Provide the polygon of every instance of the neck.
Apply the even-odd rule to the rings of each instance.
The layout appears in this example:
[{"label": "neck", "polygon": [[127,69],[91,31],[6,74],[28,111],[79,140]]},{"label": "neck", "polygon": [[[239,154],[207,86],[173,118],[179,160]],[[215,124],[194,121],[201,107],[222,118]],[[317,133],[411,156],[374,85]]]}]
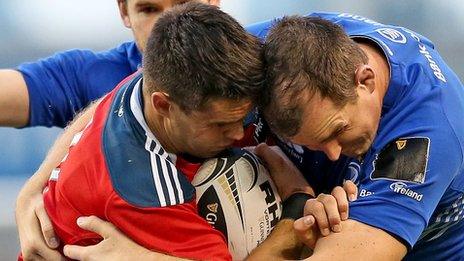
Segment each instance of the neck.
[{"label": "neck", "polygon": [[358,43],[360,47],[368,57],[368,63],[373,69],[376,75],[376,90],[378,90],[380,102],[381,104],[387,91],[389,83],[390,77],[390,68],[387,60],[382,50],[376,44],[369,42],[361,42],[363,43]]},{"label": "neck", "polygon": [[176,154],[180,152],[175,146],[171,139],[169,137],[165,120],[165,118],[160,115],[154,108],[151,101],[151,94],[143,89],[142,88],[143,98],[143,112],[144,118],[150,130],[155,136],[162,146],[166,152]]}]

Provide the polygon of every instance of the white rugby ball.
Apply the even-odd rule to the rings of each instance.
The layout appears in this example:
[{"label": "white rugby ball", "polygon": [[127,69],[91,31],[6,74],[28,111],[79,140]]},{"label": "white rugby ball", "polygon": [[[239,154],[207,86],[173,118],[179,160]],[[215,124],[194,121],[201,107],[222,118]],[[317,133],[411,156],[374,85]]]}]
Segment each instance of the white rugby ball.
[{"label": "white rugby ball", "polygon": [[199,214],[203,217],[214,227],[223,233],[228,242],[229,250],[234,260],[242,260],[257,246],[266,239],[280,218],[282,209],[281,200],[267,170],[255,155],[245,150],[235,150],[230,156],[211,159],[205,162],[199,169],[192,182],[196,189],[196,196]]}]

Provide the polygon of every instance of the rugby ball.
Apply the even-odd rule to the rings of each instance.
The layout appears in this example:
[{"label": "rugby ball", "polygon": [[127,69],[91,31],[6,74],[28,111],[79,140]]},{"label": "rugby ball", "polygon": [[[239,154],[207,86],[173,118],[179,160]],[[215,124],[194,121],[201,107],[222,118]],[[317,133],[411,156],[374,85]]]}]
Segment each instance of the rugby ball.
[{"label": "rugby ball", "polygon": [[280,198],[267,170],[256,156],[248,151],[236,149],[227,156],[211,159],[202,164],[192,182],[196,189],[196,196],[199,215],[203,217],[216,229],[222,232],[227,240],[229,250],[234,260],[242,260],[269,235],[281,216],[282,207]]}]

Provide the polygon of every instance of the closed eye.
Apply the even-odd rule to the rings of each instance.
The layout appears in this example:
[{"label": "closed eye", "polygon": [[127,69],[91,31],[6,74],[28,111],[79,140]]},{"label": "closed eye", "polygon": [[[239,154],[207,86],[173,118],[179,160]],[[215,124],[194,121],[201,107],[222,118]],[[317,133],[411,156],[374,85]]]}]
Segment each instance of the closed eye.
[{"label": "closed eye", "polygon": [[330,135],[326,138],[322,140],[322,143],[326,143],[336,138],[342,134],[343,133],[350,128],[348,124],[347,124],[338,128]]},{"label": "closed eye", "polygon": [[143,5],[138,7],[138,12],[148,14],[154,13],[158,13],[162,11],[163,10],[159,7],[154,5]]},{"label": "closed eye", "polygon": [[220,122],[214,123],[215,125],[219,127],[223,127],[231,125],[236,125],[234,124],[240,123],[242,124],[244,120],[245,119],[240,119],[240,120],[232,122]]}]

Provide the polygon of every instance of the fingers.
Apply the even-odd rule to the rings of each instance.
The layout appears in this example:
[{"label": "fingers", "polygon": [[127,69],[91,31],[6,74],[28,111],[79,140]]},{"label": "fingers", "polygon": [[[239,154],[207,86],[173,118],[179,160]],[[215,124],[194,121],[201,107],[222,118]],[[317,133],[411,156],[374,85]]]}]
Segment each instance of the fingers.
[{"label": "fingers", "polygon": [[98,234],[104,238],[108,238],[108,237],[116,232],[116,229],[113,224],[110,223],[102,220],[99,218],[95,216],[90,216],[86,217],[79,217],[76,222],[79,227],[85,230],[91,231],[96,233]]},{"label": "fingers", "polygon": [[80,246],[74,245],[66,245],[65,247],[64,245],[63,251],[64,255],[69,258],[75,260],[84,260],[84,259],[87,255],[88,248],[90,248],[89,246],[87,247]]},{"label": "fingers", "polygon": [[[24,260],[37,260],[41,259],[39,253],[41,249],[48,249],[44,240],[40,237],[40,226],[37,219],[34,216],[32,221],[31,219],[29,223],[27,223],[27,227],[23,225],[18,222],[18,229],[20,240],[21,252]],[[35,235],[39,235],[37,238]]]},{"label": "fingers", "polygon": [[294,229],[295,233],[299,240],[309,247],[314,248],[315,243],[317,238],[317,226],[314,225],[316,221],[314,217],[315,216],[309,215],[296,220],[294,223]]},{"label": "fingers", "polygon": [[348,208],[349,210],[348,203],[347,194],[343,188],[339,186],[338,186],[333,189],[331,194],[334,198],[336,202],[341,220],[345,220],[348,219]]},{"label": "fingers", "polygon": [[[22,199],[18,199],[16,209],[16,218],[19,236],[20,240],[21,252],[24,260],[59,260],[62,258],[61,254],[57,251],[49,248],[43,236],[43,232],[42,227],[45,231],[51,229],[51,224],[44,210],[42,194],[39,190],[36,194],[28,194],[26,198],[24,195]],[[42,224],[46,224],[43,227]]]},{"label": "fingers", "polygon": [[276,160],[281,160],[278,154],[274,151],[267,145],[263,143],[260,144],[256,146],[254,151],[258,157],[259,156],[268,166],[270,164],[268,163],[276,162]]},{"label": "fingers", "polygon": [[65,258],[56,250],[51,249],[46,246],[44,241],[42,244],[35,245],[33,244],[29,245],[33,248],[29,251],[26,251],[22,250],[22,254],[23,260],[27,261],[28,260],[48,260],[52,261],[57,260],[65,260]]},{"label": "fingers", "polygon": [[40,225],[42,233],[47,245],[51,248],[57,248],[59,245],[59,241],[54,231],[53,226],[45,210],[44,206],[43,201],[41,203],[36,206],[35,211],[36,215],[39,220]]},{"label": "fingers", "polygon": [[356,185],[350,180],[345,180],[345,182],[343,184],[343,188],[348,196],[349,200],[351,201],[355,201],[357,198],[358,193],[358,189]]},{"label": "fingers", "polygon": [[57,250],[55,250],[48,248],[42,248],[39,252],[40,257],[44,259],[45,260],[55,261],[66,260]]},{"label": "fingers", "polygon": [[328,221],[328,225],[327,229],[324,230],[324,234],[323,235],[325,236],[329,234],[331,229],[334,232],[340,232],[341,230],[341,219],[340,212],[339,212],[337,200],[331,195],[323,194],[318,195],[318,200],[323,203],[325,213],[327,217]]},{"label": "fingers", "polygon": [[320,232],[323,236],[329,235],[331,231],[335,232],[339,232],[342,230],[342,226],[341,221],[348,219],[348,203],[345,192],[341,187],[339,187],[333,191],[332,195],[325,194],[321,194],[315,199],[311,199],[307,201],[304,210],[304,216],[312,215],[315,219],[316,223],[319,228]]},{"label": "fingers", "polygon": [[242,149],[249,151],[247,152],[255,153],[255,150],[256,146],[249,146],[245,147],[242,147]]}]

